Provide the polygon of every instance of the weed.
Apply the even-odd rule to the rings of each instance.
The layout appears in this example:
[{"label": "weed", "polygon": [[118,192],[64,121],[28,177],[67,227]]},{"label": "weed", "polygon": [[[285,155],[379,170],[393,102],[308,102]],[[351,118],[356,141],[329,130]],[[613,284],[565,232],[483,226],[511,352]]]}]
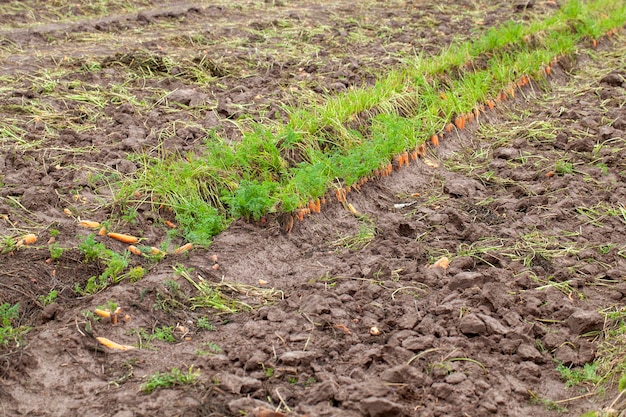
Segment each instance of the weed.
[{"label": "weed", "polygon": [[562,160],[557,160],[555,164],[555,172],[560,175],[571,174],[574,172],[574,167],[572,163],[568,161]]},{"label": "weed", "polygon": [[571,387],[579,385],[589,385],[594,386],[602,380],[601,375],[598,375],[598,363],[586,363],[583,368],[573,368],[566,366],[562,363],[558,363],[556,370],[558,371],[562,379],[565,381],[566,387]]},{"label": "weed", "polygon": [[163,373],[157,372],[151,376],[149,378],[140,388],[144,393],[149,394],[157,389],[164,388],[169,388],[173,386],[194,384],[200,375],[200,371],[193,371],[193,367],[192,365],[186,373],[175,367],[168,372]]},{"label": "weed", "polygon": [[1,254],[13,252],[17,247],[17,240],[14,238],[10,236],[4,236],[2,239],[2,249]]},{"label": "weed", "polygon": [[135,267],[124,273],[130,262],[130,253],[127,251],[121,254],[109,249],[103,244],[96,241],[92,233],[84,239],[79,245],[79,249],[84,256],[86,262],[92,262],[97,261],[105,265],[104,271],[98,276],[91,276],[83,286],[76,282],[74,290],[78,295],[89,295],[94,294],[104,289],[111,284],[116,284],[127,278],[133,283],[140,279],[145,275],[145,270],[142,266]]},{"label": "weed", "polygon": [[50,257],[52,261],[56,261],[56,260],[60,259],[64,251],[64,249],[57,243],[53,243],[49,245],[49,247]]},{"label": "weed", "polygon": [[203,344],[204,348],[205,349],[200,348],[196,350],[196,355],[202,356],[213,355],[218,354],[222,352],[222,348],[220,346],[213,342],[207,342]]},{"label": "weed", "polygon": [[207,317],[201,317],[197,320],[196,324],[198,328],[209,331],[213,331],[215,330],[215,326],[211,323]]},{"label": "weed", "polygon": [[41,295],[38,297],[38,301],[44,306],[50,305],[51,304],[55,302],[58,296],[58,294],[57,290],[50,290],[50,292],[46,295]]},{"label": "weed", "polygon": [[351,250],[358,251],[368,246],[371,241],[376,237],[376,229],[374,223],[365,221],[361,224],[357,233],[351,236],[342,236],[330,243],[332,246],[339,247],[343,247]]},{"label": "weed", "polygon": [[157,340],[172,343],[176,341],[176,339],[173,333],[174,327],[172,326],[165,326],[161,327],[154,327],[150,333],[145,328],[132,329],[128,332],[132,335],[137,336],[138,340],[137,344],[140,349],[150,348],[150,342]]},{"label": "weed", "polygon": [[557,401],[552,400],[548,398],[541,397],[537,394],[529,390],[529,393],[531,398],[531,402],[536,404],[540,404],[544,406],[547,410],[560,412],[561,413],[565,413],[569,410],[563,406]]},{"label": "weed", "polygon": [[15,322],[19,320],[19,303],[12,305],[8,303],[4,303],[0,305],[0,348],[8,345],[11,343],[15,343],[18,347],[23,335],[30,330],[27,326],[15,326]]}]

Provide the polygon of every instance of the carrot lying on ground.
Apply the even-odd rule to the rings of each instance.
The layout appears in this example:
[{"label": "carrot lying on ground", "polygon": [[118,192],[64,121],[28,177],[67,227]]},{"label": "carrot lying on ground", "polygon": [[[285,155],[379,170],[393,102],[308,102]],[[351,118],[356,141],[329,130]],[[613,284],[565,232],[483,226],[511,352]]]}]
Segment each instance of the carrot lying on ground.
[{"label": "carrot lying on ground", "polygon": [[433,134],[430,139],[433,146],[437,147],[438,145],[439,147],[439,138],[437,134]]},{"label": "carrot lying on ground", "polygon": [[27,245],[35,243],[37,239],[37,236],[34,234],[25,234],[19,242],[20,243],[24,245]]},{"label": "carrot lying on ground", "polygon": [[103,337],[96,337],[96,340],[101,344],[111,349],[124,351],[136,349],[134,346],[124,345],[119,344],[108,339]]},{"label": "carrot lying on ground", "polygon": [[94,313],[100,317],[105,318],[111,318],[111,312],[107,310],[97,309],[96,310],[95,308]]},{"label": "carrot lying on ground", "polygon": [[193,247],[192,243],[188,243],[186,244],[181,246],[174,251],[174,254],[180,254],[188,251],[193,248]]},{"label": "carrot lying on ground", "polygon": [[133,245],[130,245],[128,248],[129,251],[133,254],[137,255],[141,255],[142,253],[140,249]]},{"label": "carrot lying on ground", "polygon": [[106,234],[109,237],[125,243],[131,244],[139,242],[139,238],[135,237],[135,236],[117,233],[111,232],[110,232]]},{"label": "carrot lying on ground", "polygon": [[78,224],[82,227],[94,229],[102,227],[100,226],[102,225],[98,222],[85,220],[81,220]]}]

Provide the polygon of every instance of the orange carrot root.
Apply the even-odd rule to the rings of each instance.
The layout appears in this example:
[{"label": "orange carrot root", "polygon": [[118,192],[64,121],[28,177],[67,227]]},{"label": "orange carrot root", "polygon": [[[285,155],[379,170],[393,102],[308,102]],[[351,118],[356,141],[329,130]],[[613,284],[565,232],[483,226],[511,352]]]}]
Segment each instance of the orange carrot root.
[{"label": "orange carrot root", "polygon": [[439,138],[437,134],[433,134],[430,139],[433,146],[438,147],[439,145]]},{"label": "orange carrot root", "polygon": [[123,234],[110,232],[111,233],[107,233],[107,236],[113,239],[126,243],[131,244],[136,243],[140,240],[137,237],[130,235]]}]

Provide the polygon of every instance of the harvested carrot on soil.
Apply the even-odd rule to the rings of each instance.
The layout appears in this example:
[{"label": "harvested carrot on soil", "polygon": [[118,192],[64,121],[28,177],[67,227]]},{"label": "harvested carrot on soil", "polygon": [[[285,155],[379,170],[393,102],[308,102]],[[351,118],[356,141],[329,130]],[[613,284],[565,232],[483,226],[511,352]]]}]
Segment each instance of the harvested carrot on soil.
[{"label": "harvested carrot on soil", "polygon": [[433,146],[437,147],[438,145],[439,147],[439,138],[437,134],[433,134],[430,139]]},{"label": "harvested carrot on soil", "polygon": [[98,231],[98,235],[101,236],[107,235],[106,234],[107,232],[105,227],[103,227]]},{"label": "harvested carrot on soil", "polygon": [[125,243],[131,244],[136,243],[140,240],[137,237],[130,235],[118,233],[110,232],[106,235],[111,238],[122,242]]},{"label": "harvested carrot on soil", "polygon": [[351,332],[348,327],[342,324],[335,324],[332,326],[336,329],[341,330],[345,333],[347,334],[351,334]]},{"label": "harvested carrot on soil", "polygon": [[183,245],[176,249],[173,253],[176,254],[180,254],[188,251],[192,249],[193,248],[193,244],[192,243],[188,243],[184,245]]},{"label": "harvested carrot on soil", "polygon": [[445,132],[449,133],[452,132],[453,128],[454,128],[454,124],[450,123],[448,123],[445,127],[445,129],[444,127]]},{"label": "harvested carrot on soil", "polygon": [[93,313],[102,318],[111,318],[111,312],[107,310],[97,309],[95,309]]},{"label": "harvested carrot on soil", "polygon": [[83,227],[92,229],[96,229],[101,227],[101,224],[98,222],[85,220],[81,220],[79,223],[80,226]]},{"label": "harvested carrot on soil", "polygon": [[29,245],[35,243],[37,240],[37,236],[34,234],[27,234],[23,236],[18,243],[19,245],[21,242],[21,245]]},{"label": "harvested carrot on soil", "polygon": [[96,340],[102,345],[111,349],[115,350],[119,350],[124,351],[137,349],[133,346],[127,345],[122,345],[112,341],[104,337],[96,337]]},{"label": "harvested carrot on soil", "polygon": [[449,259],[445,256],[441,258],[432,265],[429,267],[434,268],[438,268],[447,269],[450,263]]},{"label": "harvested carrot on soil", "polygon": [[133,245],[130,245],[128,248],[128,249],[132,254],[137,255],[141,255],[142,253],[140,249]]},{"label": "harvested carrot on soil", "polygon": [[174,223],[168,220],[165,220],[164,222],[168,227],[173,228],[177,228],[177,225]]},{"label": "harvested carrot on soil", "polygon": [[454,125],[459,129],[463,129],[465,126],[465,120],[464,116],[457,116],[455,119]]}]

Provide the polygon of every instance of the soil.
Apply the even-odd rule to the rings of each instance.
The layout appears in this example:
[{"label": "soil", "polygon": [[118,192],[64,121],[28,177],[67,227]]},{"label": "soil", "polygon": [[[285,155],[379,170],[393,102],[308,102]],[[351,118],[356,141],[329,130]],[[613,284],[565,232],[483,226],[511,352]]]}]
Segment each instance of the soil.
[{"label": "soil", "polygon": [[[604,312],[621,308],[626,294],[626,211],[626,63],[616,41],[605,39],[596,50],[559,63],[548,81],[534,82],[513,100],[482,117],[467,130],[450,133],[425,158],[349,194],[348,201],[363,215],[355,216],[335,201],[285,234],[276,220],[261,224],[237,220],[208,247],[155,262],[133,256],[133,265],[147,268],[147,276],[131,284],[127,279],[92,296],[78,296],[74,289],[105,269],[101,262],[86,262],[76,245],[90,233],[76,225],[78,217],[102,221],[112,215],[108,174],[130,174],[140,167],[130,152],[159,153],[159,146],[181,153],[197,149],[210,128],[231,142],[240,139],[239,125],[285,118],[284,104],[320,101],[329,94],[369,83],[413,52],[436,53],[456,38],[467,39],[514,16],[525,20],[558,8],[555,2],[331,2],[276,1],[257,2],[137,4],[132,14],[113,5],[105,11],[69,4],[3,13],[0,24],[0,113],[22,138],[0,137],[0,236],[14,236],[35,229],[39,242],[0,255],[0,303],[20,304],[20,324],[31,328],[17,346],[0,347],[0,414],[10,416],[84,415],[123,416],[281,416],[527,416],[576,415],[608,405],[614,397],[585,395],[588,387],[568,387],[556,369],[556,362],[575,367],[595,361],[606,323]],[[195,289],[185,277],[207,283],[250,310],[233,313],[193,307]],[[158,220],[169,213],[147,206],[125,227],[157,247],[169,234]],[[143,386],[153,374],[173,369],[200,373],[196,383],[144,393]],[[74,99],[76,85],[119,93],[104,104]],[[95,320],[90,311],[114,301],[128,320]],[[119,352],[98,346],[97,336],[142,348]],[[169,326],[175,340],[150,339],[148,335]],[[28,103],[48,110],[46,115],[17,111]],[[66,250],[52,261],[48,237]],[[122,252],[126,245],[97,236],[109,248]],[[292,49],[284,41],[292,36],[307,47]],[[56,289],[58,297],[46,306],[42,297]],[[432,266],[445,255],[451,262],[447,268]]]}]

